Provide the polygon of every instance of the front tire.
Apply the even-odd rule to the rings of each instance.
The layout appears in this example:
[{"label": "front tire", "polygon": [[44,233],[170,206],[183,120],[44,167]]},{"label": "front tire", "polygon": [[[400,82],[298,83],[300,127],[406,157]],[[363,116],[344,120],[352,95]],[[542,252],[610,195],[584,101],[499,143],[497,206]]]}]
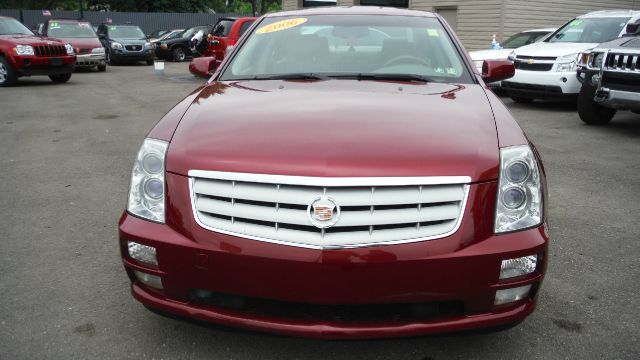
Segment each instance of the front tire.
[{"label": "front tire", "polygon": [[102,64],[97,66],[97,70],[100,72],[105,72],[106,70],[106,64]]},{"label": "front tire", "polygon": [[596,92],[596,87],[587,84],[583,84],[579,93],[577,101],[578,114],[583,122],[589,125],[604,125],[610,122],[616,113],[616,110],[599,105],[593,100]]},{"label": "front tire", "polygon": [[70,73],[68,74],[63,74],[53,75],[49,75],[49,78],[55,83],[63,83],[67,82],[71,78],[71,74]]},{"label": "front tire", "polygon": [[173,49],[172,53],[172,57],[175,62],[181,62],[185,60],[186,58],[186,53],[184,48],[182,47],[177,47]]},{"label": "front tire", "polygon": [[521,104],[529,104],[533,102],[535,100],[531,98],[530,98],[515,96],[511,96],[511,99],[515,102]]},{"label": "front tire", "polygon": [[0,87],[11,86],[17,81],[17,77],[15,72],[12,68],[8,61],[4,57],[0,56]]}]

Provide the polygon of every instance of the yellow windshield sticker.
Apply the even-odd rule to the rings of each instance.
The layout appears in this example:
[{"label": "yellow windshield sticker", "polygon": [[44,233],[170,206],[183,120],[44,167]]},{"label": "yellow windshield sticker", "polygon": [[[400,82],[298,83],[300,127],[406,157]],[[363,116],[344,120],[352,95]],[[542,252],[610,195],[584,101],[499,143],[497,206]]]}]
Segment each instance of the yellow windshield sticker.
[{"label": "yellow windshield sticker", "polygon": [[290,19],[277,22],[264,26],[260,28],[255,32],[258,34],[263,34],[280,31],[295,27],[302,24],[308,20],[305,18],[293,18],[295,19]]},{"label": "yellow windshield sticker", "polygon": [[428,35],[432,37],[438,37],[439,35],[438,30],[436,29],[427,29]]}]

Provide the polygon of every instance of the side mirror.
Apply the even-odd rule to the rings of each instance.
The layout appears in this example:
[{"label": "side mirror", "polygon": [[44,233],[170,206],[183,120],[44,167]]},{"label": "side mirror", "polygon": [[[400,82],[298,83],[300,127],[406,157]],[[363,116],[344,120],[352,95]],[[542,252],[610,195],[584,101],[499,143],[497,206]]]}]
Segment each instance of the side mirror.
[{"label": "side mirror", "polygon": [[482,68],[482,78],[486,83],[490,83],[508,79],[515,75],[515,66],[511,61],[507,60],[484,60]]},{"label": "side mirror", "polygon": [[628,23],[626,26],[626,35],[638,35],[640,32],[640,21],[637,21],[633,23]]},{"label": "side mirror", "polygon": [[209,78],[215,70],[215,57],[200,57],[198,58],[194,58],[191,62],[189,66],[189,71],[196,76],[205,78]]}]

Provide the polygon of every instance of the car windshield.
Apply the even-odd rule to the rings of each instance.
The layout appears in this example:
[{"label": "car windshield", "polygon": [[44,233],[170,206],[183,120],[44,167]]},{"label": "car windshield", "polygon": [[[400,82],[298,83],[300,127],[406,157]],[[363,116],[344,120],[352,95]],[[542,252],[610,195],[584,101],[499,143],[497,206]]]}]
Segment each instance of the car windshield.
[{"label": "car windshield", "polygon": [[238,51],[224,71],[220,80],[293,78],[306,76],[310,78],[319,77],[393,80],[398,79],[461,83],[472,83],[472,79],[449,35],[436,18],[395,16],[348,15],[315,15],[303,17],[281,17],[265,18],[253,31],[246,42]]},{"label": "car windshield", "polygon": [[14,19],[0,19],[0,35],[33,35],[33,32],[26,27],[18,21]]},{"label": "car windshield", "polygon": [[592,43],[603,43],[618,38],[623,29],[626,25],[630,18],[628,17],[608,17],[604,18],[585,18],[575,19],[566,24],[555,34],[546,41],[553,42]]},{"label": "car windshield", "polygon": [[84,23],[59,22],[53,21],[49,23],[48,32],[48,36],[54,37],[65,38],[94,38],[97,36],[92,28],[90,23],[82,22]]},{"label": "car windshield", "polygon": [[135,26],[108,26],[110,38],[124,38],[141,39],[145,38],[145,34],[143,32],[139,27]]},{"label": "car windshield", "polygon": [[502,48],[507,49],[513,49],[527,45],[531,44],[539,40],[550,33],[546,32],[524,32],[512,36],[505,41],[501,44]]}]

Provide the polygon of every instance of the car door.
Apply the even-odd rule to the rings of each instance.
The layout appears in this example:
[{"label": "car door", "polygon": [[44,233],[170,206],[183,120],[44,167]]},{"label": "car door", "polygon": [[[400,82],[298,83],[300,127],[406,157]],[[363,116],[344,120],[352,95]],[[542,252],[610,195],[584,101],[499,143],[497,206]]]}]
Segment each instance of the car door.
[{"label": "car door", "polygon": [[212,38],[210,41],[209,51],[215,59],[215,63],[214,68],[218,67],[225,57],[228,37],[235,20],[231,19],[221,19],[215,26],[212,32]]}]

